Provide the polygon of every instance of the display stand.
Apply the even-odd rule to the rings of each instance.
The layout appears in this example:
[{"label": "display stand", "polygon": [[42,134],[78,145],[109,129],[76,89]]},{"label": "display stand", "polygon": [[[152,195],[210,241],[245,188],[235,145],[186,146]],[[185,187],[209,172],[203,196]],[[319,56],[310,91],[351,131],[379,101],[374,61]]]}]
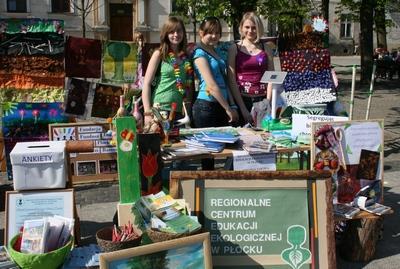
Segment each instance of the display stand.
[{"label": "display stand", "polygon": [[267,131],[291,129],[291,125],[282,123],[277,117],[276,113],[277,109],[277,103],[278,91],[282,85],[283,82],[287,74],[287,72],[266,71],[262,77],[260,81],[262,83],[271,83],[272,85],[272,89],[271,112],[271,119],[266,120],[265,126],[262,127]]}]

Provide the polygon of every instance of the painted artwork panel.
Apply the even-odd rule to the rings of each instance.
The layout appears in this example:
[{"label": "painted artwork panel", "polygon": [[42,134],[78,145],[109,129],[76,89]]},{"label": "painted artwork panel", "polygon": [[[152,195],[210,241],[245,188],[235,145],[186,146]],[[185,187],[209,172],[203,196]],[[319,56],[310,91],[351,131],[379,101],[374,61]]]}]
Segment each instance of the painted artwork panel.
[{"label": "painted artwork panel", "polygon": [[103,82],[110,82],[119,84],[126,83],[133,83],[135,79],[137,67],[137,44],[132,42],[112,41],[105,41],[103,48],[103,53],[102,74],[102,78]]},{"label": "painted artwork panel", "polygon": [[89,93],[91,87],[91,83],[87,81],[76,79],[69,79],[67,85],[67,96],[65,102],[66,103],[65,108],[65,113],[80,116],[84,115],[86,109],[86,105]]},{"label": "painted artwork panel", "polygon": [[101,62],[102,48],[100,40],[84,38],[68,36],[65,47],[65,71],[67,77],[94,78],[100,78],[101,72]]},{"label": "painted artwork panel", "polygon": [[123,93],[122,87],[113,86],[104,84],[97,84],[96,86],[93,103],[91,115],[93,117],[97,117],[104,118],[113,117],[116,113],[119,107],[119,103],[120,97]]}]

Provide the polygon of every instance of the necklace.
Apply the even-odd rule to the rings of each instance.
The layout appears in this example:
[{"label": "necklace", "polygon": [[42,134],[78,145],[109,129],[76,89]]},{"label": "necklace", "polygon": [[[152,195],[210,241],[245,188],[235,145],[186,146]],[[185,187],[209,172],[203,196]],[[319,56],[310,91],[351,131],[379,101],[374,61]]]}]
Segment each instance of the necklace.
[{"label": "necklace", "polygon": [[182,95],[182,96],[186,96],[189,91],[191,90],[193,81],[193,69],[191,64],[185,53],[182,50],[178,55],[181,65],[183,62],[183,64],[185,71],[185,82],[182,81],[180,65],[173,51],[169,51],[168,56],[168,60],[171,64],[174,70],[174,73],[176,81],[176,86],[178,90]]}]

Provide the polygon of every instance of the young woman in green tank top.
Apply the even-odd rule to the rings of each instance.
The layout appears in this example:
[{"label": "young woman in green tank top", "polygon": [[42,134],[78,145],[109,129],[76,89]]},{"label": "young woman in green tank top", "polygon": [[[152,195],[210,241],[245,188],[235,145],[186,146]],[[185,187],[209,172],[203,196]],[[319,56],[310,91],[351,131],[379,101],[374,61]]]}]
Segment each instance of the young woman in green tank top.
[{"label": "young woman in green tank top", "polygon": [[[153,118],[151,107],[156,105],[159,106],[160,110],[171,111],[171,104],[175,102],[177,106],[176,111],[177,114],[176,119],[182,116],[183,107],[183,102],[191,100],[193,93],[193,70],[191,62],[186,52],[187,42],[186,31],[182,20],[176,17],[169,17],[166,23],[164,24],[160,34],[160,48],[153,53],[148,65],[144,79],[144,83],[142,93],[142,97],[144,109],[145,123],[150,123]],[[154,81],[156,77],[158,81]],[[152,81],[154,85],[152,88]]]}]

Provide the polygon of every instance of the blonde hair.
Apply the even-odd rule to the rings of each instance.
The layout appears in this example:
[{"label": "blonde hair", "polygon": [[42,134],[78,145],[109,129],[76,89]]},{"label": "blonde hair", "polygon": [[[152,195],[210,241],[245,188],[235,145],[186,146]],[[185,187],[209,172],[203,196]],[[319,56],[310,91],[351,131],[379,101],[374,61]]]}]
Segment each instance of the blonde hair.
[{"label": "blonde hair", "polygon": [[242,28],[245,21],[248,20],[252,21],[255,24],[256,28],[257,37],[255,41],[256,43],[260,41],[260,39],[264,33],[264,27],[262,22],[259,16],[254,12],[246,12],[243,16],[239,26],[239,32],[241,36],[241,39],[244,39],[244,35],[242,31]]},{"label": "blonde hair", "polygon": [[183,32],[183,37],[182,41],[178,46],[178,50],[181,51],[185,51],[185,50],[187,46],[187,39],[186,32],[183,21],[179,18],[174,16],[172,16],[168,18],[168,19],[164,24],[161,30],[160,35],[160,47],[159,47],[161,59],[166,61],[166,58],[170,49],[170,42],[168,38],[168,34],[172,32],[177,31],[180,26]]}]

